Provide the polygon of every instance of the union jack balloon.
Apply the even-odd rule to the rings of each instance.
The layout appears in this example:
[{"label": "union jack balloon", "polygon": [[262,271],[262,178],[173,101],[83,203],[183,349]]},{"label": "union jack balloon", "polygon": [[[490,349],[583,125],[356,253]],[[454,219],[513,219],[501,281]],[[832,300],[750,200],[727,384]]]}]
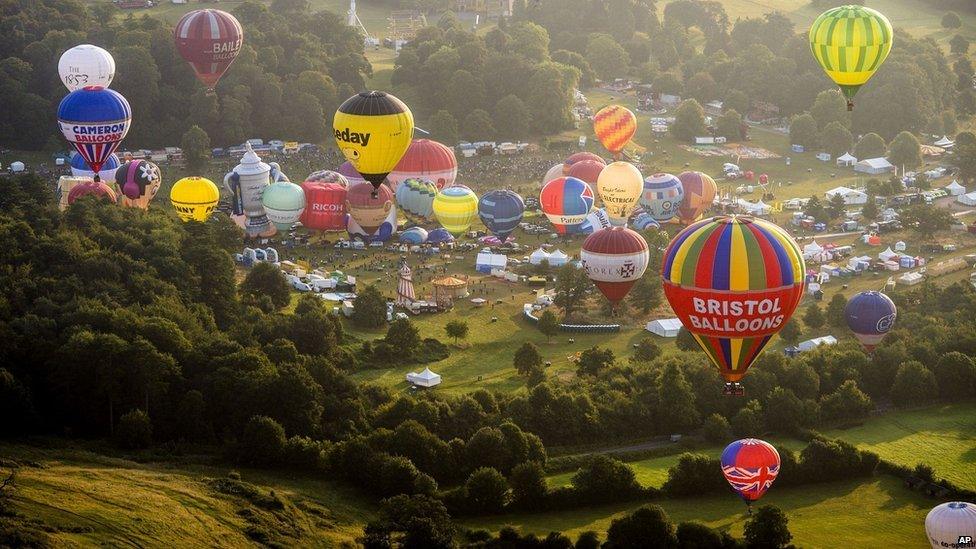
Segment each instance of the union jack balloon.
[{"label": "union jack balloon", "polygon": [[126,99],[116,91],[98,86],[90,86],[73,91],[63,98],[58,108],[58,118],[59,126],[66,140],[72,144],[98,178],[98,174],[107,160],[117,149],[129,130],[131,123],[131,109]]},{"label": "union jack balloon", "polygon": [[721,463],[723,474],[731,486],[748,505],[761,498],[773,483],[778,475],[780,467],[780,457],[777,450],[770,444],[760,439],[749,438],[734,441],[724,449],[721,456]]}]

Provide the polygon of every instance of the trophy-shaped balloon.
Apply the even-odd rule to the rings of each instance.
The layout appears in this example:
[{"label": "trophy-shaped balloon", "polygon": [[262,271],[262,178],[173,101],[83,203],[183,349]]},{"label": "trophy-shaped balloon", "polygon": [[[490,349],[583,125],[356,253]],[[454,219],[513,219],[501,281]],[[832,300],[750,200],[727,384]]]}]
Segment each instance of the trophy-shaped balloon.
[{"label": "trophy-shaped balloon", "polygon": [[262,203],[262,194],[264,190],[271,182],[271,166],[261,161],[249,143],[245,145],[246,151],[238,165],[224,177],[224,186],[232,195],[234,215],[243,215],[247,218],[244,227],[245,231],[248,237],[252,238],[273,236],[276,232],[276,228],[269,220]]}]

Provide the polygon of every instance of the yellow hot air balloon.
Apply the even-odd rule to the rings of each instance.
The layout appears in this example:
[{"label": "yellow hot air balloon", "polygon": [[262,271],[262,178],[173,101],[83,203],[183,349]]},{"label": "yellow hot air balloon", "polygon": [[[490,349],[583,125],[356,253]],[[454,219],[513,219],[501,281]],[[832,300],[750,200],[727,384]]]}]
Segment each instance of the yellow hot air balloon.
[{"label": "yellow hot air balloon", "polygon": [[457,185],[441,190],[433,200],[433,211],[436,218],[447,231],[457,237],[466,232],[470,227],[477,215],[479,198],[471,189],[462,185]]},{"label": "yellow hot air balloon", "polygon": [[409,147],[413,136],[414,122],[410,109],[401,101],[392,95],[377,91],[360,92],[349,98],[338,108],[333,121],[334,136],[339,149],[356,170],[378,190],[386,177],[396,166]]},{"label": "yellow hot air balloon", "polygon": [[220,196],[217,186],[211,180],[201,177],[192,176],[181,179],[174,184],[170,192],[170,201],[181,219],[185,222],[193,221],[206,222],[215,209]]},{"label": "yellow hot air balloon", "polygon": [[859,88],[868,81],[885,60],[892,47],[893,33],[889,20],[881,13],[873,9],[856,5],[848,5],[830,9],[821,14],[814,22],[809,32],[809,37],[812,54],[827,74],[841,89],[848,100],[848,110],[853,110],[853,99]]},{"label": "yellow hot air balloon", "polygon": [[639,170],[629,162],[617,161],[606,166],[600,173],[597,180],[597,189],[605,210],[614,225],[624,225],[638,203],[643,190],[643,179]]}]

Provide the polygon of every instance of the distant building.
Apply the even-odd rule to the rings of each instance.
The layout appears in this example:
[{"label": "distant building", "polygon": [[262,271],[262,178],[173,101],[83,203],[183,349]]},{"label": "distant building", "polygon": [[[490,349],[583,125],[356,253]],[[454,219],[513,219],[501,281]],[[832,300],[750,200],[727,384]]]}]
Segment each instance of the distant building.
[{"label": "distant building", "polygon": [[463,12],[467,12],[492,15],[511,16],[513,10],[514,0],[456,0],[455,5],[455,11],[459,13]]}]

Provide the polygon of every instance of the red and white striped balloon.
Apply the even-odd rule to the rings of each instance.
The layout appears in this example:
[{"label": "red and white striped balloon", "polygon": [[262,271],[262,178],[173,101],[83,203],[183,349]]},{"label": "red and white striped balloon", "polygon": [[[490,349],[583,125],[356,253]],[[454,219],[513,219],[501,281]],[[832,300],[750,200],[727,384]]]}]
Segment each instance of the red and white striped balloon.
[{"label": "red and white striped balloon", "polygon": [[616,304],[625,297],[633,286],[644,274],[649,262],[649,252],[647,243],[641,235],[630,229],[623,227],[609,227],[594,232],[584,241],[581,252],[581,263],[587,275],[610,302]]}]

